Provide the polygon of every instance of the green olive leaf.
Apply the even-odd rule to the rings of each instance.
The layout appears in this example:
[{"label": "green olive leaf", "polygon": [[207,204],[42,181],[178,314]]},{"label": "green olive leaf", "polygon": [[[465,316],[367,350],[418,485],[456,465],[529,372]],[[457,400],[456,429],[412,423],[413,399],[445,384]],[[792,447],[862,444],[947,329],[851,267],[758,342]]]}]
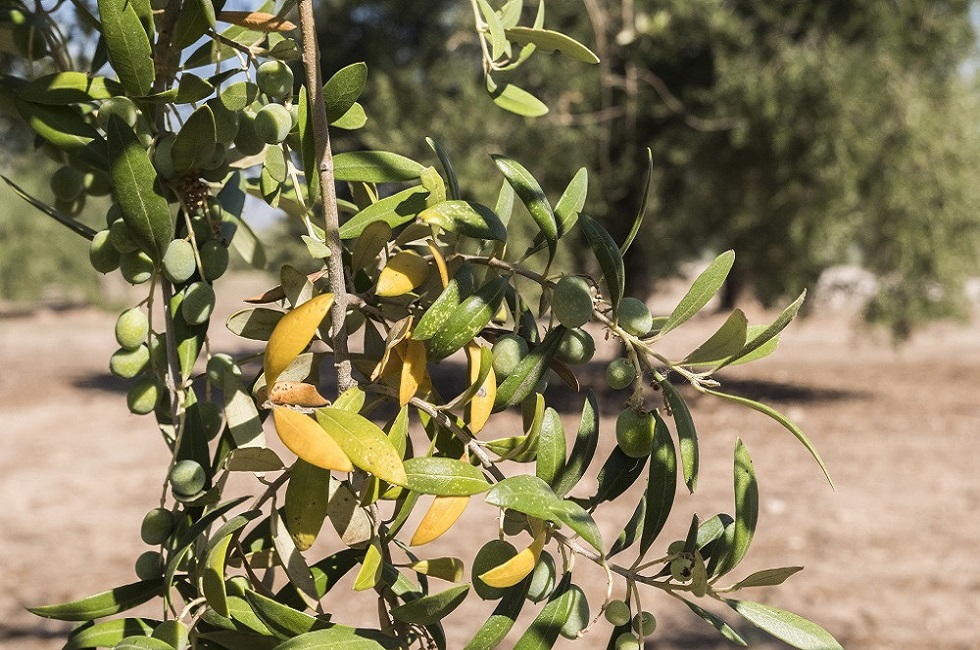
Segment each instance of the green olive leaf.
[{"label": "green olive leaf", "polygon": [[791,646],[803,650],[842,650],[842,646],[823,628],[791,612],[759,603],[749,601],[725,600],[729,606],[757,627],[782,640]]},{"label": "green olive leaf", "polygon": [[526,117],[541,117],[549,112],[548,106],[534,95],[513,83],[504,83],[498,86],[489,75],[486,80],[487,89],[493,102],[499,107],[512,113]]},{"label": "green olive leaf", "polygon": [[442,144],[433,138],[427,136],[426,141],[429,146],[436,154],[439,159],[447,178],[450,199],[457,200],[461,198],[459,183],[448,152]]},{"label": "green olive leaf", "polygon": [[285,314],[279,310],[259,307],[240,310],[230,315],[226,322],[227,329],[237,335],[247,339],[262,341],[268,341],[271,334],[277,324]]},{"label": "green olive leaf", "polygon": [[647,552],[664,527],[672,507],[677,487],[677,464],[675,447],[669,431],[659,412],[655,411],[653,415],[655,420],[654,433],[654,445],[651,457],[646,495],[646,511],[640,545],[641,556]]},{"label": "green olive leaf", "polygon": [[566,572],[545,605],[513,647],[516,650],[543,650],[553,647],[558,638],[562,627],[569,619],[572,614],[577,594],[575,590],[571,589],[571,572]]},{"label": "green olive leaf", "polygon": [[537,385],[548,370],[567,329],[560,325],[548,331],[543,341],[532,348],[528,354],[520,362],[513,372],[498,386],[494,410],[498,411],[522,402],[534,392]]},{"label": "green olive leaf", "polygon": [[694,365],[713,365],[720,362],[744,349],[746,343],[748,328],[747,318],[741,310],[735,309],[717,331],[703,343],[686,357],[682,363]]},{"label": "green olive leaf", "polygon": [[[244,597],[256,615],[269,630],[281,640],[287,640],[314,630],[339,628],[345,630],[345,626],[339,626],[297,610],[274,599],[257,593],[251,590],[244,590]],[[353,632],[353,628],[346,628],[347,633]]]},{"label": "green olive leaf", "polygon": [[729,250],[717,257],[695,280],[688,291],[675,308],[661,328],[659,333],[662,335],[675,328],[699,312],[722,287],[735,261],[735,253]]},{"label": "green olive leaf", "polygon": [[552,485],[557,496],[564,496],[577,485],[590,465],[597,447],[599,434],[598,405],[594,391],[590,389],[587,393],[575,441],[571,452],[568,457],[567,461],[556,476]]},{"label": "green olive leaf", "polygon": [[133,96],[142,96],[149,93],[155,80],[155,70],[151,43],[134,3],[127,0],[98,0],[99,15],[102,25],[102,32],[110,61],[127,93]]},{"label": "green olive leaf", "polygon": [[506,241],[508,231],[498,216],[488,207],[478,203],[456,200],[442,202],[421,212],[418,216],[419,220],[425,223],[438,226],[448,231],[457,233],[475,239]]},{"label": "green olive leaf", "polygon": [[349,182],[358,181],[372,183],[401,182],[418,179],[426,167],[406,157],[394,153],[379,151],[340,152],[334,156],[334,172],[336,181]]},{"label": "green olive leaf", "polygon": [[598,484],[596,494],[589,500],[592,507],[607,501],[613,501],[633,485],[641,473],[646,464],[646,458],[632,458],[626,455],[617,444],[612,451],[600,470],[597,478]]},{"label": "green olive leaf", "polygon": [[461,349],[487,326],[501,304],[508,281],[504,278],[494,278],[482,286],[476,293],[462,301],[457,309],[450,314],[444,323],[427,342],[428,359],[438,360],[442,359]]},{"label": "green olive leaf", "polygon": [[83,161],[99,169],[107,169],[109,156],[106,142],[96,129],[73,107],[65,105],[57,106],[53,105],[35,104],[17,100],[16,105],[18,111],[28,125],[38,136],[57,148],[77,156]]},{"label": "green olive leaf", "polygon": [[122,586],[72,602],[27,608],[32,613],[40,617],[68,621],[86,621],[118,613],[134,607],[162,594],[164,582],[161,578],[143,581]]},{"label": "green olive leaf", "polygon": [[171,152],[174,166],[179,173],[200,168],[213,156],[216,144],[216,128],[213,111],[209,105],[205,104],[193,112],[188,118],[177,134],[172,146]]},{"label": "green olive leaf", "polygon": [[457,608],[465,599],[470,588],[470,584],[463,584],[451,588],[439,593],[425,596],[409,601],[390,610],[392,617],[402,622],[419,625],[431,625],[439,622]]},{"label": "green olive leaf", "polygon": [[89,622],[72,630],[62,650],[80,650],[101,647],[111,648],[128,636],[149,636],[160,622],[154,620],[138,618],[123,618],[97,622]]},{"label": "green olive leaf", "polygon": [[549,250],[553,249],[558,237],[558,226],[554,212],[539,183],[527,169],[512,159],[498,155],[492,155],[493,160],[507,181],[513,188],[530,213],[549,245]]},{"label": "green olive leaf", "polygon": [[209,29],[216,27],[216,20],[215,9],[210,0],[186,0],[182,5],[174,31],[173,46],[178,48],[183,49],[197,42]]},{"label": "green olive leaf", "polygon": [[140,247],[145,252],[157,263],[161,261],[167,246],[173,238],[174,223],[168,202],[159,192],[157,175],[149,156],[130,127],[114,114],[110,119],[107,130],[110,166],[109,170],[113,183],[113,194],[122,212],[123,218]]},{"label": "green olive leaf", "polygon": [[578,220],[584,234],[604,276],[609,290],[609,300],[615,311],[625,292],[625,269],[622,254],[612,237],[596,220],[581,212]]},{"label": "green olive leaf", "polygon": [[504,590],[500,601],[487,620],[462,650],[492,650],[500,644],[514,625],[526,601],[532,577],[529,575],[518,584]]},{"label": "green olive leaf", "polygon": [[407,485],[410,490],[420,493],[447,496],[466,496],[481,493],[487,490],[490,486],[480,469],[462,460],[438,457],[409,458],[403,462],[407,478]]},{"label": "green olive leaf", "polygon": [[776,586],[782,584],[788,578],[802,570],[803,566],[794,566],[790,567],[783,567],[763,570],[755,572],[732,586],[733,591],[746,588],[768,586]]},{"label": "green olive leaf", "polygon": [[408,480],[405,467],[400,455],[384,432],[375,424],[361,415],[335,408],[328,407],[316,410],[316,417],[321,426],[339,445],[354,465],[389,483],[405,487]]},{"label": "green olive leaf", "polygon": [[560,415],[553,408],[549,407],[545,410],[539,433],[536,467],[536,475],[554,488],[565,463],[566,447],[565,433],[563,428]]},{"label": "green olive leaf", "polygon": [[104,77],[88,75],[82,72],[66,71],[67,72],[52,73],[35,78],[19,89],[20,100],[42,104],[61,105],[108,99],[114,96],[124,94],[125,90],[118,82]]},{"label": "green olive leaf", "polygon": [[607,557],[611,557],[620,552],[627,549],[635,543],[642,535],[646,509],[646,497],[644,494],[640,499],[633,513],[621,532],[607,553]]},{"label": "green olive leaf", "polygon": [[541,50],[550,52],[557,51],[568,58],[584,63],[595,64],[599,63],[599,58],[588,48],[571,37],[557,31],[522,27],[514,27],[506,30],[506,38],[521,45],[533,44]]},{"label": "green olive leaf", "polygon": [[367,79],[368,69],[366,63],[358,62],[342,68],[332,75],[323,88],[323,94],[328,120],[333,124],[347,113],[355,104],[362,92]]},{"label": "green olive leaf", "polygon": [[699,466],[699,450],[697,432],[689,409],[684,399],[673,385],[667,379],[657,378],[658,384],[663,391],[667,403],[672,413],[678,437],[682,468],[685,481],[690,492],[694,492],[697,486]]},{"label": "green olive leaf", "polygon": [[369,224],[379,221],[384,221],[393,229],[415,219],[418,214],[426,208],[425,200],[429,193],[423,186],[414,186],[382,199],[363,209],[341,225],[339,231],[341,239],[348,240],[360,237],[364,230]]},{"label": "green olive leaf", "polygon": [[18,196],[42,212],[76,233],[91,241],[97,233],[93,229],[77,220],[63,214],[61,212],[30,195],[4,175],[0,176],[11,188]]},{"label": "green olive leaf", "polygon": [[714,627],[720,634],[733,643],[746,648],[749,644],[722,618],[683,598],[680,599],[698,616],[703,620]]}]

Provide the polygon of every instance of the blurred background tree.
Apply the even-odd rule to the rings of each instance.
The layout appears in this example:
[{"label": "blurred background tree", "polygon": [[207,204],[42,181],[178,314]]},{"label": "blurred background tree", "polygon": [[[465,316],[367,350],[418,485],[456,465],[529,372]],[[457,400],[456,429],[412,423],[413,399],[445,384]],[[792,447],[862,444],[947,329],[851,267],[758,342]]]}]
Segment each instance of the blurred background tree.
[{"label": "blurred background tree", "polygon": [[[978,100],[970,76],[976,45],[968,0],[881,2],[808,1],[627,0],[556,6],[547,20],[592,46],[603,61],[595,70],[543,57],[532,73],[523,68],[521,84],[557,108],[544,118],[531,120],[490,110],[483,83],[469,5],[455,0],[324,0],[319,6],[327,70],[363,59],[371,71],[367,112],[374,122],[361,145],[393,149],[431,160],[423,137],[436,136],[450,151],[463,179],[488,179],[468,189],[489,202],[497,182],[484,145],[488,139],[527,165],[545,157],[553,170],[542,179],[551,196],[557,196],[579,166],[586,165],[603,201],[590,206],[622,242],[641,203],[648,147],[653,149],[654,171],[651,198],[640,238],[628,255],[632,291],[644,292],[707,252],[734,247],[740,255],[724,298],[731,304],[749,290],[766,305],[813,285],[821,271],[836,264],[859,264],[877,275],[879,291],[866,310],[870,319],[887,324],[900,337],[925,320],[964,312],[963,279],[980,273]],[[472,113],[463,116],[449,107],[449,98],[471,97]]]}]

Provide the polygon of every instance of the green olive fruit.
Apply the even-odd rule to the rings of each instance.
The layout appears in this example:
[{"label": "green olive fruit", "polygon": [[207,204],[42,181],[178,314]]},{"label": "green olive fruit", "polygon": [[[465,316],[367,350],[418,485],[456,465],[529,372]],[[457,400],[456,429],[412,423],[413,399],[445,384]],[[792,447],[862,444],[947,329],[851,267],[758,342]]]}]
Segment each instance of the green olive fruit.
[{"label": "green olive fruit", "polygon": [[126,379],[131,379],[137,377],[145,371],[149,363],[150,355],[149,349],[146,345],[142,345],[134,349],[128,350],[122,348],[116,351],[110,358],[109,366],[111,373],[115,376]]},{"label": "green olive fruit", "polygon": [[553,558],[549,552],[543,552],[533,570],[527,598],[533,602],[538,603],[549,597],[553,591],[555,586],[556,566]]},{"label": "green olive fruit", "polygon": [[127,404],[131,412],[138,415],[144,415],[153,411],[160,396],[160,389],[158,384],[154,378],[150,377],[142,377],[131,387],[127,395]]},{"label": "green olive fruit", "polygon": [[107,228],[111,226],[115,222],[123,219],[122,211],[118,204],[112,203],[107,210],[105,219]]},{"label": "green olive fruit", "polygon": [[114,330],[116,339],[120,346],[127,350],[133,350],[145,343],[149,332],[149,322],[146,314],[138,308],[132,308],[121,313],[117,319]]},{"label": "green olive fruit", "polygon": [[560,634],[564,637],[570,639],[576,639],[579,633],[588,626],[590,619],[590,609],[587,597],[578,585],[571,585],[569,588],[569,596],[572,600],[572,606],[568,617],[560,629]]},{"label": "green olive fruit", "polygon": [[256,82],[260,90],[271,97],[277,99],[284,98],[292,93],[294,78],[293,71],[282,61],[266,61],[259,66],[256,75]]},{"label": "green olive fruit", "polygon": [[505,562],[517,554],[516,548],[511,544],[503,540],[495,539],[488,542],[481,547],[474,558],[471,567],[471,580],[475,591],[480,598],[486,600],[495,600],[503,597],[504,589],[492,587],[480,580],[479,576]]},{"label": "green olive fruit", "polygon": [[526,340],[515,334],[508,334],[498,338],[494,343],[491,349],[493,356],[493,369],[496,377],[500,380],[510,375],[521,361],[528,353],[529,348]]},{"label": "green olive fruit", "polygon": [[234,360],[230,355],[223,353],[219,353],[211,356],[206,365],[206,375],[211,384],[217,388],[221,388],[227,375],[242,376],[242,372]]},{"label": "green olive fruit", "polygon": [[608,622],[617,627],[625,625],[629,623],[631,619],[631,612],[629,606],[625,601],[616,599],[609,602],[606,606],[604,612],[604,616]]},{"label": "green olive fruit", "polygon": [[119,253],[112,245],[109,240],[110,234],[109,230],[105,229],[96,233],[90,245],[89,252],[89,260],[95,270],[104,274],[113,271],[119,267],[120,257]]},{"label": "green olive fruit", "polygon": [[56,199],[62,201],[69,202],[73,202],[81,196],[84,190],[85,173],[68,165],[61,167],[54,172],[50,179],[50,187]]},{"label": "green olive fruit", "polygon": [[54,205],[55,209],[64,214],[73,217],[78,216],[84,208],[86,203],[86,196],[81,194],[74,199],[75,200],[67,201],[56,199]]},{"label": "green olive fruit", "polygon": [[207,474],[204,468],[196,461],[185,459],[176,462],[171,469],[169,476],[169,481],[174,494],[183,497],[193,496],[203,490],[207,482]]},{"label": "green olive fruit", "polygon": [[227,248],[218,240],[211,240],[204,243],[200,248],[200,253],[202,268],[202,273],[205,280],[214,281],[223,275],[227,269],[229,264],[229,253]]},{"label": "green olive fruit", "polygon": [[624,297],[620,302],[616,311],[617,323],[624,329],[635,336],[644,336],[653,328],[653,320],[652,315],[646,305],[638,299],[631,297]]},{"label": "green olive fruit", "polygon": [[83,184],[85,192],[90,196],[105,196],[110,194],[112,188],[110,176],[101,170],[94,170],[84,174]]},{"label": "green olive fruit", "polygon": [[216,183],[222,183],[232,169],[230,164],[226,159],[223,163],[216,167],[211,169],[201,169],[199,173],[201,178],[207,182]]},{"label": "green olive fruit", "polygon": [[144,283],[152,277],[155,268],[151,259],[144,252],[129,252],[121,255],[120,260],[120,267],[123,277],[132,284],[136,285]]},{"label": "green olive fruit", "polygon": [[109,240],[113,246],[119,253],[124,254],[133,253],[139,251],[139,246],[133,235],[131,230],[123,219],[119,218],[112,222],[109,228]]},{"label": "green olive fruit", "polygon": [[524,531],[528,525],[527,515],[512,509],[505,509],[502,528],[505,535],[512,536],[517,535]]},{"label": "green olive fruit", "polygon": [[636,370],[630,361],[624,358],[618,358],[609,363],[606,369],[606,381],[611,388],[618,390],[623,389],[631,385],[636,378]]},{"label": "green olive fruit", "polygon": [[678,557],[670,561],[669,568],[671,575],[674,579],[680,582],[687,582],[691,580],[693,575],[693,570],[695,562],[693,557],[693,553],[685,552]]},{"label": "green olive fruit", "polygon": [[214,234],[209,220],[204,216],[199,214],[191,217],[191,227],[193,231],[195,240],[199,246],[213,238]]},{"label": "green olive fruit", "polygon": [[220,433],[223,423],[223,409],[218,405],[212,402],[198,402],[198,409],[203,428],[209,440],[213,440]]},{"label": "green olive fruit", "polygon": [[582,277],[567,275],[561,278],[554,288],[552,299],[552,311],[561,324],[569,328],[579,328],[590,320],[593,312],[593,298],[590,286]]},{"label": "green olive fruit", "polygon": [[219,98],[213,98],[206,103],[212,110],[215,122],[216,132],[216,142],[223,144],[228,144],[232,143],[238,131],[240,115],[238,111],[230,110],[226,108]]},{"label": "green olive fruit", "polygon": [[140,527],[140,535],[143,542],[149,545],[160,545],[167,541],[173,532],[175,527],[175,519],[173,513],[166,509],[158,507],[152,509],[145,514]]},{"label": "green olive fruit", "polygon": [[255,132],[261,140],[268,144],[277,144],[282,142],[288,134],[292,125],[292,119],[287,108],[279,104],[268,104],[260,109],[255,116],[254,123]]},{"label": "green olive fruit", "polygon": [[570,365],[578,365],[586,363],[591,360],[595,352],[595,344],[593,338],[584,330],[580,328],[574,328],[567,331],[563,337],[556,354],[556,357],[563,362]]},{"label": "green olive fruit", "polygon": [[242,112],[240,116],[239,128],[233,142],[239,153],[244,156],[251,156],[259,154],[263,151],[266,145],[265,141],[260,137],[256,129],[255,118],[247,112]]},{"label": "green olive fruit", "polygon": [[168,245],[163,258],[163,273],[173,283],[180,284],[188,280],[195,272],[197,268],[193,245],[189,241],[181,239],[172,240]]},{"label": "green olive fruit", "polygon": [[97,116],[99,126],[103,131],[107,130],[111,116],[116,116],[130,127],[135,129],[140,115],[140,111],[134,102],[127,97],[118,96],[107,99],[100,107]]},{"label": "green olive fruit", "polygon": [[684,552],[687,543],[683,540],[674,540],[668,547],[668,554],[678,554]]},{"label": "green olive fruit", "polygon": [[228,163],[226,157],[227,151],[225,145],[218,142],[215,146],[212,156],[201,165],[203,171],[212,171],[220,169]]},{"label": "green olive fruit", "polygon": [[205,282],[195,282],[186,289],[180,306],[181,314],[186,322],[191,325],[199,325],[205,323],[210,317],[214,309],[216,297],[213,287]]},{"label": "green olive fruit", "polygon": [[153,150],[152,161],[154,167],[159,177],[167,180],[172,179],[178,174],[172,158],[172,148],[176,138],[174,134],[168,133],[159,139]]},{"label": "green olive fruit", "polygon": [[146,551],[139,556],[135,563],[135,570],[137,577],[141,580],[152,580],[162,576],[165,566],[164,560],[161,554],[157,551]]},{"label": "green olive fruit", "polygon": [[640,650],[640,643],[636,636],[630,632],[624,632],[616,637],[614,646],[615,650]]},{"label": "green olive fruit", "polygon": [[626,408],[618,415],[616,423],[616,440],[624,454],[632,458],[645,458],[653,452],[655,422],[653,416],[647,413],[640,413],[630,408]]},{"label": "green olive fruit", "polygon": [[633,617],[632,622],[632,628],[639,636],[649,636],[655,632],[657,625],[657,619],[653,613],[646,611],[642,611]]},{"label": "green olive fruit", "polygon": [[157,368],[165,368],[168,362],[167,355],[165,334],[161,333],[154,336],[150,341],[149,346],[151,361]]}]

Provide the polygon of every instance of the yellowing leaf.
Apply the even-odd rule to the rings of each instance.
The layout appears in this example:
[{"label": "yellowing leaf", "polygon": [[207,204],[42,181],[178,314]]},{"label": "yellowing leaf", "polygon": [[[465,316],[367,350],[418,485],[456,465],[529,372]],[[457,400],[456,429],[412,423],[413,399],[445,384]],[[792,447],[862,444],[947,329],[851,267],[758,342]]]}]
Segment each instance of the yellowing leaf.
[{"label": "yellowing leaf", "polygon": [[410,542],[410,546],[419,546],[435,540],[452,527],[464,511],[469,500],[470,496],[436,496],[423,518]]},{"label": "yellowing leaf", "polygon": [[289,381],[284,381],[276,383],[268,394],[268,399],[275,404],[291,405],[311,408],[325,406],[330,403],[318,391],[316,387],[308,383]]},{"label": "yellowing leaf", "polygon": [[359,237],[355,240],[352,253],[351,264],[354,269],[376,268],[376,261],[378,256],[392,238],[392,229],[385,221],[376,221],[367,225]]},{"label": "yellowing leaf", "polygon": [[427,560],[416,561],[409,565],[409,568],[418,573],[442,579],[451,582],[456,582],[461,580],[463,576],[463,563],[459,558],[451,557],[441,557]]},{"label": "yellowing leaf", "polygon": [[273,14],[262,12],[232,11],[221,11],[217,16],[217,20],[229,23],[255,31],[268,32],[286,32],[295,30],[297,26],[291,22]]},{"label": "yellowing leaf", "polygon": [[327,293],[315,297],[285,315],[278,323],[270,336],[264,359],[264,370],[267,385],[274,386],[277,378],[302,351],[307,347],[333,303],[334,297],[332,293]]},{"label": "yellowing leaf", "polygon": [[423,342],[405,339],[395,348],[402,360],[399,387],[399,396],[400,406],[405,406],[417,393],[419,388],[422,384],[426,374],[426,348]]},{"label": "yellowing leaf", "polygon": [[545,531],[539,530],[531,544],[515,556],[498,566],[480,575],[479,578],[489,586],[497,588],[506,588],[515,585],[531,573],[539,558],[546,539]]},{"label": "yellowing leaf", "polygon": [[428,262],[415,251],[406,250],[398,253],[390,259],[379,275],[377,286],[376,295],[383,297],[391,297],[403,295],[422,284],[428,276]]},{"label": "yellowing leaf", "polygon": [[288,449],[307,462],[323,469],[347,472],[353,471],[353,464],[338,443],[320,426],[312,419],[303,414],[288,408],[278,406],[273,408],[273,418],[276,430],[281,440]]},{"label": "yellowing leaf", "polygon": [[[480,432],[490,417],[496,398],[496,379],[495,374],[491,365],[482,383],[470,402],[468,409],[470,430],[475,434]],[[471,345],[466,348],[469,361],[469,377],[471,386],[478,381],[481,373],[481,363],[482,353],[480,345]]]},{"label": "yellowing leaf", "polygon": [[449,280],[448,268],[444,256],[436,243],[431,239],[426,242],[429,248],[439,272],[442,286],[444,288],[448,286]]},{"label": "yellowing leaf", "polygon": [[361,415],[334,408],[327,407],[317,410],[316,415],[319,424],[337,442],[354,465],[389,483],[401,486],[407,485],[407,475],[400,455],[387,436],[377,425]]}]

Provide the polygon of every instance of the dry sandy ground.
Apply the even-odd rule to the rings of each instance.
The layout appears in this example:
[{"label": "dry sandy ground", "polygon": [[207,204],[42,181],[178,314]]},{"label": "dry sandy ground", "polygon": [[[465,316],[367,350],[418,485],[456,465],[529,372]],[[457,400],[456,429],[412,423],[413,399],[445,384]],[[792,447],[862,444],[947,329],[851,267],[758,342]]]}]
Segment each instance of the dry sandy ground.
[{"label": "dry sandy ground", "polygon": [[[704,516],[731,511],[731,452],[737,435],[745,441],[754,459],[764,506],[752,551],[737,575],[768,567],[805,564],[806,570],[781,587],[757,590],[755,599],[801,613],[823,625],[849,649],[980,648],[980,575],[974,550],[980,530],[975,513],[980,499],[980,468],[976,453],[980,420],[980,329],[938,326],[921,333],[901,349],[855,331],[846,319],[810,319],[791,326],[774,358],[726,372],[722,379],[732,391],[771,403],[801,424],[821,451],[838,486],[832,492],[809,457],[789,434],[763,416],[705,398],[691,398],[702,442],[702,478],[697,497],[678,499],[663,542],[681,536],[694,510]],[[158,502],[166,452],[149,419],[128,415],[123,398],[125,386],[104,371],[113,348],[112,315],[88,309],[0,318],[0,553],[0,646],[8,650],[58,649],[68,625],[31,617],[24,606],[71,599],[133,580],[132,561],[144,548],[137,533],[142,514]],[[716,648],[713,632],[668,598],[650,592],[644,602],[662,621],[653,648]],[[614,536],[631,513],[635,497],[600,515],[606,538]],[[454,647],[464,641],[464,629],[487,608],[477,605],[453,615],[450,636]],[[493,519],[473,507],[466,517],[473,533],[471,548],[493,532]],[[721,322],[717,317],[704,317],[678,338],[678,351],[702,338]],[[605,413],[599,463],[610,446],[615,402]],[[594,633],[572,648],[604,647],[607,628],[602,623]],[[739,625],[754,644],[770,648],[782,645]],[[601,581],[601,575],[585,571],[585,585]],[[770,315],[757,311],[749,315],[756,323]],[[238,345],[223,335],[217,347]]]}]

